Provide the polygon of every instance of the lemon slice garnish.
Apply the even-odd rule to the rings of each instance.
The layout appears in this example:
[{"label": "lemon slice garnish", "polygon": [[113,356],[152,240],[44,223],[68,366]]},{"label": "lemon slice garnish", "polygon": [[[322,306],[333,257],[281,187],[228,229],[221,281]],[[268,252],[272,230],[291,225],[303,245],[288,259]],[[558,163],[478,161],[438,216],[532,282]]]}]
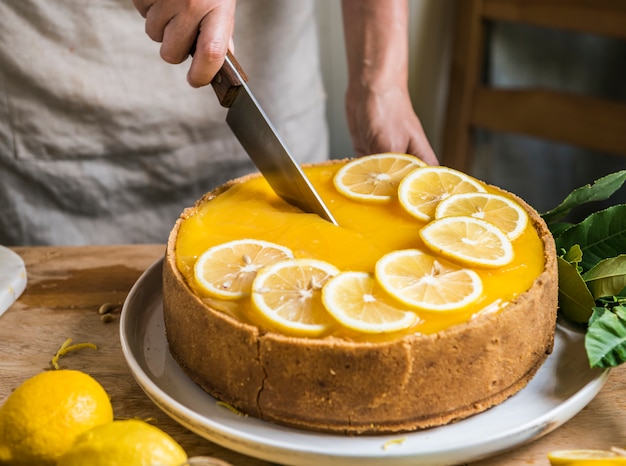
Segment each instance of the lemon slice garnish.
[{"label": "lemon slice garnish", "polygon": [[548,458],[550,462],[551,466],[605,466],[626,464],[626,456],[614,451],[597,450],[589,449],[575,449],[571,450],[559,450],[548,453]]},{"label": "lemon slice garnish", "polygon": [[209,296],[222,299],[237,299],[250,295],[252,283],[259,269],[266,265],[282,260],[293,257],[291,250],[283,246],[265,241],[253,239],[233,240],[210,248],[199,257],[194,266],[194,278],[199,287]]},{"label": "lemon slice garnish", "polygon": [[257,311],[279,330],[289,334],[301,336],[316,336],[321,334],[334,322],[322,303],[321,292],[323,286],[331,277],[338,274],[339,270],[333,265],[323,261],[312,259],[288,259],[267,266],[259,271],[252,285],[252,301]]},{"label": "lemon slice garnish", "polygon": [[451,196],[441,201],[438,205],[435,212],[435,218],[440,218],[452,216],[469,216],[485,220],[499,227],[507,236],[512,241],[520,236],[526,228],[528,221],[528,216],[524,209],[516,202],[502,195],[487,193],[465,193]]},{"label": "lemon slice garnish", "polygon": [[486,221],[472,217],[459,216],[457,217],[446,217],[432,221],[420,230],[420,235],[426,246],[445,257],[471,266],[490,267],[494,268],[503,266],[511,262],[514,256],[514,252],[511,242],[504,233],[496,226]]},{"label": "lemon slice garnish", "polygon": [[416,249],[409,249],[391,252],[382,257],[376,264],[376,278],[385,290],[395,298],[413,308],[431,311],[451,311],[460,309],[472,303],[481,295],[483,288],[481,279],[476,272],[442,260]]},{"label": "lemon slice garnish", "polygon": [[393,299],[385,292],[371,275],[365,272],[342,272],[329,280],[323,288],[322,293],[323,302],[330,314],[345,327],[365,333],[382,333],[398,331],[409,327],[419,320],[416,314],[405,309],[400,303]]},{"label": "lemon slice garnish", "polygon": [[334,183],[337,190],[348,198],[371,202],[385,202],[396,196],[400,181],[410,172],[416,168],[427,165],[415,156],[405,154],[385,153],[365,156],[353,160],[344,165],[336,174],[334,178]]},{"label": "lemon slice garnish", "polygon": [[470,192],[484,192],[485,188],[477,181],[468,175],[453,169],[441,166],[429,166],[411,171],[400,183],[398,189],[398,198],[401,204],[409,214],[420,220],[428,221],[434,218],[436,208],[440,201],[452,195]]}]

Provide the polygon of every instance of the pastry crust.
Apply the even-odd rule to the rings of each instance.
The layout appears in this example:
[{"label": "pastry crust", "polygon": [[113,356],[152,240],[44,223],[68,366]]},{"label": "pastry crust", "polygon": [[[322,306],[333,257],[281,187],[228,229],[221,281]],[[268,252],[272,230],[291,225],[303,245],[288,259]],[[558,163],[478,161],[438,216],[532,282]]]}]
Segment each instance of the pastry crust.
[{"label": "pastry crust", "polygon": [[[357,342],[335,337],[316,339],[298,338],[262,330],[209,307],[190,289],[176,265],[176,239],[180,224],[193,210],[184,211],[170,234],[163,270],[163,299],[166,330],[171,353],[189,377],[211,395],[247,414],[284,425],[321,431],[350,434],[370,434],[408,431],[446,424],[473,415],[500,403],[523,388],[533,376],[553,348],[556,318],[558,285],[555,248],[552,236],[540,216],[522,200],[510,194],[524,207],[544,246],[545,268],[530,288],[500,312],[482,316],[431,335],[412,334],[387,342]],[[218,188],[198,202],[208,202],[240,179]]]}]

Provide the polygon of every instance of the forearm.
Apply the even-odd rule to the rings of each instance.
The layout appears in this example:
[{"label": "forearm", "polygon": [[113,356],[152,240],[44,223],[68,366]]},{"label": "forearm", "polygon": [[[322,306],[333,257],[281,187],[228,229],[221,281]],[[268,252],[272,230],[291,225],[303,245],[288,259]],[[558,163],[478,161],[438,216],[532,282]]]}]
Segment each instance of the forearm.
[{"label": "forearm", "polygon": [[346,116],[356,156],[383,152],[401,152],[413,154],[430,164],[438,164],[437,159],[425,135],[420,121],[413,109],[408,89],[408,0],[343,0],[342,6],[349,79],[346,95]]},{"label": "forearm", "polygon": [[349,86],[366,88],[380,93],[388,85],[406,86],[408,78],[408,5],[407,0],[342,0],[342,6],[349,79]]}]

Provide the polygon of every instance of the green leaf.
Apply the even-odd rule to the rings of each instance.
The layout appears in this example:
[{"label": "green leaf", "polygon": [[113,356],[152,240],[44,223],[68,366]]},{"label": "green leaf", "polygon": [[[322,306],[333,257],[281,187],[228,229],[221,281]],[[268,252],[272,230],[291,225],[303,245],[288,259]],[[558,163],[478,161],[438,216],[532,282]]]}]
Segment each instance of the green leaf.
[{"label": "green leaf", "polygon": [[564,254],[563,258],[568,262],[572,264],[577,266],[582,260],[583,254],[579,244],[575,244]]},{"label": "green leaf", "polygon": [[618,294],[619,295],[602,297],[596,300],[596,305],[601,306],[609,310],[619,306],[626,306],[626,287]]},{"label": "green leaf", "polygon": [[561,222],[555,222],[557,223],[552,223],[548,224],[548,227],[553,237],[555,238],[571,227],[575,225],[576,224]]},{"label": "green leaf", "polygon": [[626,253],[615,257],[602,260],[587,272],[583,274],[583,278],[592,294],[596,300],[602,297],[615,296],[619,295],[626,286]]},{"label": "green leaf", "polygon": [[558,296],[559,304],[559,310],[565,318],[571,321],[581,323],[587,323],[592,314],[593,307],[595,306],[595,302],[590,292],[575,265],[571,264],[561,257],[557,257],[559,284]]},{"label": "green leaf", "polygon": [[568,250],[575,244],[580,245],[583,255],[581,265],[584,271],[588,271],[600,261],[626,253],[626,204],[621,204],[593,213],[580,223],[568,229],[555,239],[557,250],[563,249]]},{"label": "green leaf", "polygon": [[549,224],[555,223],[569,214],[572,209],[589,202],[606,200],[626,182],[626,170],[622,170],[608,175],[597,180],[593,184],[589,184],[574,190],[558,206],[542,215],[543,219]]},{"label": "green leaf", "polygon": [[590,321],[585,338],[585,347],[591,367],[598,367],[603,368],[614,367],[626,362],[626,307],[621,306],[613,308],[613,312],[601,307],[594,308],[594,314]]}]

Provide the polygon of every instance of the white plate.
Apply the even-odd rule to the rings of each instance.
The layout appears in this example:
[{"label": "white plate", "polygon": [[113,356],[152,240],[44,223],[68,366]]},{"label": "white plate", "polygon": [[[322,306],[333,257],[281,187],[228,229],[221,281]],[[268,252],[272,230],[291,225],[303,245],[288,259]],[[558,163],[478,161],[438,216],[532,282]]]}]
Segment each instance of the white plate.
[{"label": "white plate", "polygon": [[21,257],[10,249],[0,245],[0,316],[9,308],[22,293],[26,287],[27,279],[27,275],[25,265]]},{"label": "white plate", "polygon": [[289,465],[413,465],[450,465],[477,460],[523,444],[540,437],[562,425],[591,401],[606,382],[609,370],[589,370],[583,346],[583,334],[559,325],[553,352],[527,387],[503,403],[485,412],[451,425],[407,434],[379,436],[348,437],[287,428],[253,418],[240,416],[217,404],[215,399],[204,392],[185,375],[170,355],[166,339],[162,311],[161,260],[151,266],[140,278],[131,290],[123,307],[120,330],[123,351],[132,372],[141,387],[157,406],[176,421],[201,436],[224,447],[261,459]]}]

